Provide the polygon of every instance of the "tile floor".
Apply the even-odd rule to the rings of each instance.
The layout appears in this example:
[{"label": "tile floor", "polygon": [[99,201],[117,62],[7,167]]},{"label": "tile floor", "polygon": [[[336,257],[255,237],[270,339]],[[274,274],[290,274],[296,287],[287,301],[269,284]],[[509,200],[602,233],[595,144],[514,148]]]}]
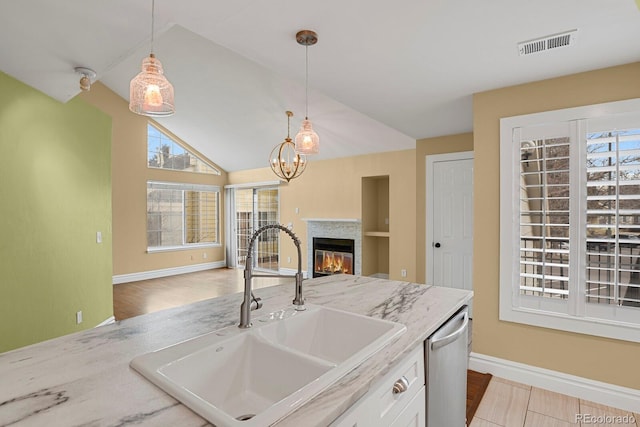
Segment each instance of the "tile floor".
[{"label": "tile floor", "polygon": [[[572,426],[607,427],[611,426],[640,427],[640,414],[634,414],[592,402],[560,394],[496,377],[493,377],[487,389],[471,423],[469,427],[561,427]],[[583,417],[581,422],[579,415]],[[616,423],[619,419],[622,423]]]}]

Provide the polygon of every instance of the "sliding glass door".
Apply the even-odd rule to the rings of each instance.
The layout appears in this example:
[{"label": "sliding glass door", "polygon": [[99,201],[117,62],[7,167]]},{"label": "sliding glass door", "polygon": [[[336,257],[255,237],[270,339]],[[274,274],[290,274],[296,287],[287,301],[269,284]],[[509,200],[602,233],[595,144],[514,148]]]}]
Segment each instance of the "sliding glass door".
[{"label": "sliding glass door", "polygon": [[[234,222],[235,267],[244,267],[246,262],[249,240],[255,231],[264,225],[279,223],[279,196],[277,188],[270,187],[266,188],[234,188],[235,194],[234,213],[233,218]],[[254,244],[254,251],[253,256],[254,268],[277,272],[279,268],[279,235],[278,230],[269,230],[259,236],[258,240]]]}]

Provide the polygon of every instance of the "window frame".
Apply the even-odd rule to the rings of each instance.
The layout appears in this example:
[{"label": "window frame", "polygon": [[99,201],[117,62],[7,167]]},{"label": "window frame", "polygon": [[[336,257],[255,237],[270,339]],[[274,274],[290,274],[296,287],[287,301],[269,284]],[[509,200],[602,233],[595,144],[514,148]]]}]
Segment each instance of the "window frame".
[{"label": "window frame", "polygon": [[[222,247],[221,236],[221,200],[220,187],[215,185],[197,184],[172,182],[148,180],[146,187],[148,193],[150,186],[156,189],[175,190],[182,191],[182,245],[153,246],[149,246],[148,234],[149,232],[148,223],[149,214],[148,199],[147,195],[147,226],[145,230],[147,243],[147,253],[187,250],[198,248]],[[217,242],[195,243],[187,243],[186,235],[187,231],[185,225],[185,200],[184,191],[205,192],[216,193],[216,234]]]},{"label": "window frame", "polygon": [[[162,170],[176,172],[183,172],[188,173],[220,176],[221,174],[220,170],[209,161],[205,159],[200,155],[194,152],[192,148],[188,147],[170,135],[157,124],[149,121],[147,124],[147,155],[146,160],[147,168],[150,169]],[[172,168],[166,168],[159,166],[151,166],[149,163],[149,155],[151,152],[149,148],[149,127],[153,127],[158,132],[167,139],[184,150],[186,154],[195,158],[207,167],[211,171],[196,171],[184,169]]]},{"label": "window frame", "polygon": [[[640,309],[614,306],[609,307],[588,307],[586,300],[586,270],[582,261],[569,262],[569,298],[561,300],[520,294],[520,158],[521,154],[520,137],[515,143],[518,132],[535,127],[568,124],[571,139],[570,156],[577,160],[586,152],[586,146],[580,137],[586,134],[590,120],[601,122],[621,120],[628,114],[638,115],[638,120],[634,126],[640,128],[640,99],[627,100],[510,117],[500,119],[500,283],[499,320],[635,342],[640,342]],[[586,172],[586,165],[579,161],[577,166],[570,166],[570,188],[578,197],[571,196],[570,213],[570,239],[569,260],[579,260],[586,255],[586,251],[580,243],[586,239]],[[587,308],[590,313],[599,312],[599,317],[589,315]],[[633,323],[629,318],[639,319]]]}]

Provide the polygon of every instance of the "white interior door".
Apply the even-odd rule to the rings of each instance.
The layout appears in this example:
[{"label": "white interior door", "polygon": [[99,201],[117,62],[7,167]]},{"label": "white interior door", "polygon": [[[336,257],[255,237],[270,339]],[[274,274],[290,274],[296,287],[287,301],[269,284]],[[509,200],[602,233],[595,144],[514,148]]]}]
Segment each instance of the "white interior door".
[{"label": "white interior door", "polygon": [[427,227],[426,251],[427,283],[441,286],[472,290],[473,236],[473,152],[464,152],[441,155],[427,156]]}]

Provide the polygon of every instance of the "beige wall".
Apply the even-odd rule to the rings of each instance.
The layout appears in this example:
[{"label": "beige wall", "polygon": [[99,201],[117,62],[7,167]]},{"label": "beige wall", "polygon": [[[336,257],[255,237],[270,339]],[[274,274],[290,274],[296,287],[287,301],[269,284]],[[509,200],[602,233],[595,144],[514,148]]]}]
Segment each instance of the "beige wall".
[{"label": "beige wall", "polygon": [[417,210],[416,219],[416,235],[417,245],[416,249],[417,283],[426,283],[426,171],[426,156],[458,152],[473,151],[473,133],[463,133],[454,135],[430,138],[418,140],[416,144],[416,174],[417,178],[416,187],[416,205]]},{"label": "beige wall", "polygon": [[640,63],[626,65],[486,92],[474,95],[474,178],[475,182],[474,223],[474,304],[473,351],[480,353],[583,377],[638,389],[640,385],[640,344],[613,340],[498,321],[499,295],[499,247],[500,243],[499,222],[499,118],[511,116],[640,97]]},{"label": "beige wall", "polygon": [[[391,152],[329,160],[316,161],[311,157],[307,170],[300,177],[280,186],[280,223],[285,224],[292,223],[296,234],[302,240],[303,250],[303,269],[306,269],[306,225],[303,218],[361,218],[362,177],[389,175],[390,233],[389,244],[389,267],[391,279],[415,281],[416,275],[415,254],[416,240],[414,227],[416,210],[415,189],[416,178],[415,159],[415,149]],[[228,175],[230,184],[266,181],[272,181],[276,178],[270,168],[233,172]],[[282,239],[281,268],[295,269],[295,246],[286,239]],[[400,269],[407,269],[407,278],[401,278]],[[287,263],[287,257],[291,257],[291,264]],[[299,207],[299,213],[294,212]]]},{"label": "beige wall", "polygon": [[[221,187],[221,210],[220,233],[224,237],[224,197],[222,189],[227,179],[226,172],[222,171],[221,176],[154,169],[147,168],[147,146],[146,141],[148,118],[129,112],[128,103],[101,83],[93,84],[90,91],[80,95],[84,100],[94,105],[112,117],[112,194],[113,222],[113,275],[118,275],[142,272],[225,260],[224,239],[221,247],[185,250],[147,254],[146,223],[146,181],[151,180],[217,185]],[[173,138],[179,141],[204,159],[202,155],[171,133],[166,132]]]}]

